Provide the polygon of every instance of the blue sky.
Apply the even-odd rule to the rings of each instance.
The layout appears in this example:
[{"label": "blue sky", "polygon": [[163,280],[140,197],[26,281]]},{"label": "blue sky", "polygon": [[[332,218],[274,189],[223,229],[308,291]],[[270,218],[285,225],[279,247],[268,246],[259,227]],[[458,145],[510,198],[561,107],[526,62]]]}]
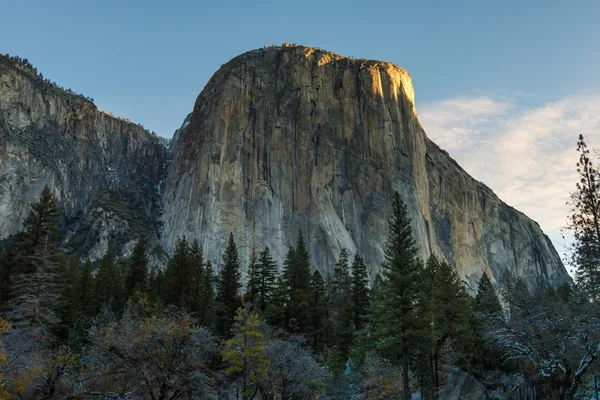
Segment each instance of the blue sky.
[{"label": "blue sky", "polygon": [[572,186],[576,135],[581,132],[587,135],[589,144],[600,146],[600,2],[596,1],[422,1],[247,1],[16,1],[0,0],[0,52],[27,57],[45,76],[66,87],[94,98],[98,107],[130,119],[168,138],[178,128],[210,76],[224,63],[241,52],[267,45],[288,42],[321,47],[343,55],[391,61],[407,69],[412,74],[420,118],[429,136],[446,148],[472,175],[490,185],[505,201],[535,218],[555,241],[566,214],[564,201]]}]

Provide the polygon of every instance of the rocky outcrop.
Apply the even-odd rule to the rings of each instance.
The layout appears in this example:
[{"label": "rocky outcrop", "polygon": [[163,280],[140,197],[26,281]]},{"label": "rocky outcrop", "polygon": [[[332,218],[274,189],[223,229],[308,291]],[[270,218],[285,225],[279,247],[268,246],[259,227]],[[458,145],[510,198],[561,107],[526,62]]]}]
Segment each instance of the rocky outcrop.
[{"label": "rocky outcrop", "polygon": [[157,138],[138,125],[100,112],[90,100],[58,88],[41,77],[32,68],[6,56],[0,56],[0,240],[18,231],[31,203],[37,201],[41,189],[46,185],[52,189],[65,213],[64,223],[68,233],[67,246],[94,259],[104,254],[109,240],[114,240],[125,253],[140,237],[152,245],[158,244],[158,224],[157,217],[160,213],[160,184],[164,171],[166,151]]},{"label": "rocky outcrop", "polygon": [[517,273],[531,284],[541,281],[557,284],[569,278],[552,244],[534,221],[504,203],[485,185],[474,180],[443,151],[428,139],[418,120],[411,77],[406,71],[390,63],[346,58],[321,50],[299,46],[281,46],[252,51],[236,57],[216,72],[197,99],[193,111],[175,137],[171,163],[165,184],[162,241],[169,250],[180,235],[199,239],[209,259],[218,260],[230,231],[234,233],[243,259],[247,259],[252,250],[268,245],[281,261],[301,230],[310,246],[313,266],[323,271],[330,271],[342,248],[363,254],[370,267],[371,278],[379,269],[383,258],[392,193],[398,190],[407,204],[417,241],[423,257],[433,254],[455,265],[461,277],[473,286],[484,270],[498,282],[506,271]]}]

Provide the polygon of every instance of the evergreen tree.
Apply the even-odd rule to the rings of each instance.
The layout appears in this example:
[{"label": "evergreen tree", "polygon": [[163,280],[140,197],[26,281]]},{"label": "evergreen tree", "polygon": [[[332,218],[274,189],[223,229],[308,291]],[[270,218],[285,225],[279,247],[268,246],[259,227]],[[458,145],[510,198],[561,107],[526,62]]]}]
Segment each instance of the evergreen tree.
[{"label": "evergreen tree", "polygon": [[81,314],[87,317],[93,316],[95,311],[94,296],[94,279],[92,273],[93,268],[91,263],[88,259],[84,264],[80,271],[79,284],[79,301]]},{"label": "evergreen tree", "polygon": [[61,213],[57,206],[49,188],[45,186],[37,203],[32,204],[29,214],[23,223],[23,231],[16,235],[16,245],[17,255],[12,274],[11,291],[11,297],[8,316],[15,326],[21,326],[28,325],[37,327],[54,325],[58,322],[54,307],[60,296],[59,267],[60,256],[59,249],[60,239],[58,221]]},{"label": "evergreen tree", "polygon": [[458,362],[460,367],[467,370],[472,355],[473,333],[471,328],[472,302],[455,270],[448,263],[441,263],[432,255],[427,264],[427,269],[431,270],[430,275],[433,279],[432,291],[429,295],[432,305],[433,318],[431,326],[433,330],[434,347],[434,366],[436,387],[439,386],[439,360],[441,349],[446,343],[450,343],[456,354],[461,358]]},{"label": "evergreen tree", "polygon": [[237,248],[232,233],[230,233],[228,244],[222,256],[223,262],[220,272],[217,287],[217,299],[219,303],[219,312],[217,324],[217,331],[222,336],[229,336],[236,312],[241,305],[240,290],[240,263]]},{"label": "evergreen tree", "polygon": [[266,357],[266,348],[263,342],[264,335],[259,331],[260,323],[257,313],[250,313],[246,308],[239,308],[236,313],[235,318],[235,323],[233,327],[233,337],[227,341],[223,353],[223,360],[231,364],[226,370],[227,375],[239,375],[242,382],[242,390],[241,394],[243,399],[247,400],[255,397],[259,390],[261,379],[265,377],[269,361]]},{"label": "evergreen tree", "polygon": [[279,275],[276,279],[274,290],[269,303],[266,308],[265,313],[265,319],[270,325],[282,328],[286,328],[286,316],[285,312],[288,299],[288,289],[283,276]]},{"label": "evergreen tree", "polygon": [[330,288],[330,318],[332,336],[330,342],[330,346],[336,347],[332,352],[335,365],[333,369],[337,372],[341,372],[346,363],[348,357],[352,346],[354,328],[353,323],[354,317],[352,305],[351,279],[348,266],[349,258],[346,250],[343,248],[334,267]]},{"label": "evergreen tree", "polygon": [[81,311],[80,296],[81,289],[80,280],[80,264],[78,259],[72,256],[65,260],[60,264],[59,271],[61,288],[60,297],[55,306],[56,313],[60,322],[52,330],[52,332],[58,340],[64,343],[68,340],[77,340],[77,338],[68,336],[79,336],[74,335],[78,320],[81,318],[80,309]]},{"label": "evergreen tree", "polygon": [[351,290],[352,303],[354,319],[354,326],[356,330],[362,329],[368,312],[369,298],[368,277],[366,264],[364,262],[362,257],[357,253],[354,258],[352,265]]},{"label": "evergreen tree", "polygon": [[12,246],[5,248],[0,252],[0,312],[5,312],[8,303],[10,299],[11,289],[11,279],[13,271],[14,259],[14,255],[12,250]]},{"label": "evergreen tree", "polygon": [[[23,230],[16,235],[16,245],[19,255],[31,255],[41,247],[46,248],[52,246],[57,247],[60,241],[60,235],[59,231],[58,220],[62,214],[58,208],[54,198],[48,186],[45,186],[42,191],[38,202],[31,205],[30,211],[23,223]],[[26,264],[27,259],[24,260]]]},{"label": "evergreen tree", "polygon": [[261,274],[262,276],[261,266],[257,258],[256,254],[253,249],[250,259],[248,267],[248,278],[246,288],[246,292],[244,297],[244,301],[245,305],[252,304],[255,309],[260,309],[260,297],[259,293],[261,284]]},{"label": "evergreen tree", "polygon": [[586,144],[581,134],[577,144],[577,149],[580,154],[580,158],[577,164],[577,171],[579,178],[576,191],[571,194],[569,222],[567,228],[573,232],[575,239],[575,246],[571,261],[577,268],[577,274],[576,278],[578,285],[594,299],[600,302],[600,174],[593,164]]},{"label": "evergreen tree", "polygon": [[326,324],[328,323],[327,318],[328,299],[323,278],[321,274],[317,269],[312,274],[311,280],[310,299],[309,303],[311,312],[311,319],[312,331],[310,339],[310,345],[316,353],[321,353],[326,345],[327,333]]},{"label": "evergreen tree", "polygon": [[165,274],[165,283],[163,291],[163,299],[166,304],[174,305],[183,310],[189,311],[190,300],[189,296],[189,286],[191,285],[190,262],[190,252],[188,243],[186,237],[184,236],[176,241],[173,257],[169,261]]},{"label": "evergreen tree", "polygon": [[372,330],[378,348],[395,363],[401,361],[403,382],[403,396],[405,400],[410,400],[409,380],[409,360],[411,352],[411,346],[418,338],[419,317],[415,306],[419,297],[419,286],[422,267],[417,258],[417,250],[412,234],[406,207],[397,192],[392,202],[392,215],[389,221],[389,227],[388,240],[383,267],[385,280],[381,282],[381,288],[377,291],[371,316]]},{"label": "evergreen tree", "polygon": [[189,284],[187,285],[188,291],[187,296],[190,311],[195,314],[201,312],[203,305],[200,298],[200,293],[202,285],[205,266],[203,252],[196,238],[193,242],[189,252]]},{"label": "evergreen tree", "polygon": [[149,287],[150,299],[152,303],[157,304],[162,303],[165,296],[165,275],[162,269],[157,269],[151,268],[149,275]]},{"label": "evergreen tree", "polygon": [[148,261],[144,245],[140,238],[133,249],[133,253],[129,261],[129,267],[126,279],[125,286],[126,297],[129,298],[136,292],[146,293],[148,284],[147,278],[148,272]]},{"label": "evergreen tree", "polygon": [[476,312],[488,315],[502,315],[502,308],[497,294],[495,289],[486,272],[484,272],[481,277],[478,284],[475,300],[476,306],[475,310]]},{"label": "evergreen tree", "polygon": [[113,311],[120,311],[124,305],[122,277],[118,263],[116,249],[113,243],[110,243],[106,253],[99,263],[99,267],[94,281],[95,291],[96,311],[100,310],[103,306],[109,305]]},{"label": "evergreen tree", "polygon": [[487,328],[496,325],[497,320],[503,320],[503,316],[502,307],[495,289],[486,272],[484,272],[481,277],[478,284],[476,296],[474,300],[473,328],[475,337],[474,350],[476,366],[478,369],[489,370],[494,370],[499,368],[502,362],[502,354],[495,347],[490,345],[486,333]]},{"label": "evergreen tree", "polygon": [[202,306],[199,300],[200,290],[202,283],[205,268],[204,261],[204,253],[198,242],[198,239],[194,239],[190,248],[190,265],[189,269],[190,277],[189,293],[188,294],[190,307],[190,311],[195,314],[199,312]]},{"label": "evergreen tree", "polygon": [[264,312],[270,304],[273,298],[273,294],[276,290],[277,272],[277,264],[273,261],[269,247],[265,247],[265,249],[261,252],[259,257],[260,273],[260,283],[258,293],[258,305],[261,312]]},{"label": "evergreen tree", "polygon": [[334,267],[333,274],[331,299],[333,308],[338,315],[341,315],[342,309],[351,302],[351,280],[348,266],[349,258],[346,250],[342,249],[340,253],[339,258]]},{"label": "evergreen tree", "polygon": [[215,295],[214,290],[214,273],[212,264],[209,260],[206,264],[205,269],[202,275],[202,279],[200,287],[200,307],[198,313],[199,322],[203,325],[208,327],[212,327],[214,322],[214,299]]},{"label": "evergreen tree", "polygon": [[286,312],[287,328],[292,332],[308,332],[310,329],[310,316],[308,300],[311,276],[310,257],[301,232],[300,233],[296,248],[291,248],[288,252],[284,266],[284,279],[288,292],[286,304]]}]

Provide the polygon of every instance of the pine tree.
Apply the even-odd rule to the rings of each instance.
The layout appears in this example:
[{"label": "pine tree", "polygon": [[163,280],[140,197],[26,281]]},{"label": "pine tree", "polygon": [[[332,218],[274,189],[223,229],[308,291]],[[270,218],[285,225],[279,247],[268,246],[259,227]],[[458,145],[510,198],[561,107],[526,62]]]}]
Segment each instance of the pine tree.
[{"label": "pine tree", "polygon": [[479,281],[475,298],[476,306],[476,312],[488,315],[501,315],[502,309],[498,296],[494,287],[487,274],[484,271]]},{"label": "pine tree", "polygon": [[135,292],[146,293],[148,284],[147,280],[148,270],[148,260],[146,254],[145,247],[141,240],[138,240],[133,250],[133,253],[129,261],[129,267],[126,279],[125,286],[126,297],[130,298]]},{"label": "pine tree", "polygon": [[200,293],[203,280],[205,266],[204,261],[204,255],[197,239],[196,238],[193,242],[189,252],[189,280],[187,297],[190,310],[192,313],[196,314],[201,311],[203,306],[200,297]]},{"label": "pine tree", "polygon": [[223,360],[231,364],[226,370],[227,375],[240,375],[242,382],[242,390],[241,394],[243,399],[247,400],[255,397],[258,392],[261,379],[267,374],[267,366],[269,362],[266,356],[266,348],[262,341],[264,336],[259,330],[260,326],[260,322],[256,313],[250,313],[246,308],[239,308],[236,313],[235,318],[235,323],[232,330],[233,337],[226,342],[225,350],[223,352]]},{"label": "pine tree", "polygon": [[473,338],[473,333],[471,328],[472,302],[456,272],[449,264],[439,262],[435,257],[431,255],[426,268],[432,270],[429,275],[433,278],[432,290],[429,295],[432,306],[432,324],[434,344],[434,366],[436,387],[439,386],[439,358],[442,347],[448,342],[452,345],[453,349],[461,358],[460,362],[463,369],[467,369],[472,352]]},{"label": "pine tree", "polygon": [[80,297],[81,290],[80,279],[80,264],[78,258],[73,256],[61,262],[59,270],[61,289],[59,301],[55,305],[55,309],[60,323],[53,327],[52,332],[59,341],[64,343],[68,340],[77,340],[78,338],[73,337],[76,330],[77,323],[81,317],[80,310],[81,310]]},{"label": "pine tree", "polygon": [[18,233],[15,241],[17,256],[15,260],[11,289],[11,297],[8,316],[15,326],[23,326],[28,325],[36,327],[53,325],[59,322],[53,307],[60,297],[59,266],[60,259],[59,248],[60,239],[58,221],[61,213],[57,206],[49,188],[45,186],[37,203],[32,204],[29,214],[23,223],[23,231]]},{"label": "pine tree", "polygon": [[259,257],[260,271],[260,284],[258,294],[259,309],[263,312],[265,311],[272,301],[273,295],[276,289],[277,271],[277,264],[273,261],[269,247],[265,247],[265,249],[261,252]]},{"label": "pine tree", "polygon": [[200,307],[198,313],[199,322],[203,325],[208,327],[212,327],[214,322],[214,299],[215,295],[214,290],[214,273],[212,264],[209,260],[206,264],[205,269],[202,275],[202,281],[200,287]]},{"label": "pine tree", "polygon": [[191,282],[190,269],[190,253],[187,238],[184,236],[177,240],[173,256],[168,263],[165,273],[165,283],[163,291],[163,299],[166,304],[174,305],[183,310],[189,311],[189,300],[188,295]]},{"label": "pine tree", "polygon": [[245,305],[251,304],[256,309],[260,309],[260,297],[259,293],[261,284],[261,274],[262,276],[261,266],[257,258],[256,254],[253,249],[250,259],[248,267],[248,278],[246,288],[246,292],[244,297],[244,301]]},{"label": "pine tree", "polygon": [[567,229],[573,232],[575,239],[575,247],[571,260],[578,270],[576,278],[578,285],[594,299],[600,302],[600,174],[594,166],[590,157],[590,152],[581,134],[577,144],[577,149],[580,154],[580,158],[577,164],[577,171],[579,178],[576,191],[571,194],[571,199],[568,203],[571,207]]},{"label": "pine tree", "polygon": [[336,347],[335,353],[336,367],[333,368],[339,373],[345,365],[351,348],[354,329],[353,321],[351,283],[351,279],[348,266],[349,258],[346,250],[343,248],[334,267],[330,288],[330,314],[332,330],[331,329],[332,336],[329,344]]},{"label": "pine tree", "polygon": [[486,334],[487,328],[495,325],[497,321],[503,319],[503,314],[502,307],[495,289],[487,274],[484,271],[478,283],[476,296],[474,300],[473,328],[474,332],[474,358],[479,369],[488,370],[495,370],[502,364],[502,355],[499,350],[490,344]]},{"label": "pine tree", "polygon": [[409,379],[409,360],[411,352],[411,346],[418,338],[419,317],[416,312],[416,303],[419,297],[419,286],[422,267],[417,258],[417,249],[413,238],[406,208],[398,193],[395,193],[392,205],[392,215],[389,221],[389,229],[387,247],[385,252],[384,273],[385,280],[381,282],[381,287],[374,299],[374,304],[371,317],[372,330],[378,348],[395,363],[401,361],[403,382],[403,395],[405,400],[410,400]]},{"label": "pine tree", "polygon": [[288,252],[284,266],[284,280],[288,290],[286,305],[286,317],[288,328],[291,332],[300,332],[304,333],[310,330],[309,320],[310,321],[308,298],[310,288],[311,270],[309,253],[307,249],[301,231],[300,233],[296,248],[291,248]]},{"label": "pine tree", "polygon": [[265,319],[270,325],[282,328],[286,328],[286,316],[285,311],[287,307],[288,297],[288,289],[283,276],[279,275],[276,279],[275,288],[273,292],[269,303],[266,308],[264,315]]},{"label": "pine tree", "polygon": [[240,263],[237,248],[232,233],[230,233],[228,245],[225,250],[222,256],[223,262],[219,275],[219,279],[217,285],[217,299],[219,303],[219,312],[217,324],[217,331],[222,336],[229,336],[236,312],[241,305],[240,288]]},{"label": "pine tree", "polygon": [[84,264],[80,271],[79,284],[79,295],[80,313],[87,317],[93,316],[95,311],[94,296],[94,279],[92,273],[92,264],[88,259]]},{"label": "pine tree", "polygon": [[354,258],[352,265],[351,288],[351,293],[354,318],[354,325],[356,330],[362,330],[368,312],[369,300],[369,293],[367,268],[361,256],[357,253]]},{"label": "pine tree", "polygon": [[14,257],[12,246],[3,249],[0,253],[0,313],[6,312],[6,308],[8,303],[10,299],[11,291],[11,280],[14,268]]},{"label": "pine tree", "polygon": [[96,312],[104,306],[109,305],[113,311],[120,311],[124,305],[122,275],[119,266],[115,246],[111,242],[106,253],[99,263],[99,267],[94,282],[95,290]]},{"label": "pine tree", "polygon": [[311,319],[312,331],[310,339],[310,345],[316,353],[321,353],[326,345],[327,335],[327,314],[328,300],[324,281],[321,273],[316,269],[312,274],[311,281],[310,298],[309,302],[311,313]]}]

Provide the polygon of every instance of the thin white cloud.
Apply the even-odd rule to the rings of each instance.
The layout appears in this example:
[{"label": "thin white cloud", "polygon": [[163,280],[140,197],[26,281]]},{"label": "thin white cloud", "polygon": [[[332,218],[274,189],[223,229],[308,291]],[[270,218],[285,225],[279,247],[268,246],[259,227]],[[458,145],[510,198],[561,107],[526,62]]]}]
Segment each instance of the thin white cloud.
[{"label": "thin white cloud", "polygon": [[[555,242],[561,228],[566,222],[568,208],[565,204],[577,180],[575,166],[577,160],[576,143],[579,133],[585,136],[589,146],[600,146],[600,95],[583,95],[569,97],[534,108],[526,109],[520,108],[518,98],[495,98],[491,96],[463,96],[421,106],[420,119],[428,136],[451,154],[467,172],[493,189],[501,199],[536,220]],[[562,243],[556,243],[558,252],[562,250]]]}]

